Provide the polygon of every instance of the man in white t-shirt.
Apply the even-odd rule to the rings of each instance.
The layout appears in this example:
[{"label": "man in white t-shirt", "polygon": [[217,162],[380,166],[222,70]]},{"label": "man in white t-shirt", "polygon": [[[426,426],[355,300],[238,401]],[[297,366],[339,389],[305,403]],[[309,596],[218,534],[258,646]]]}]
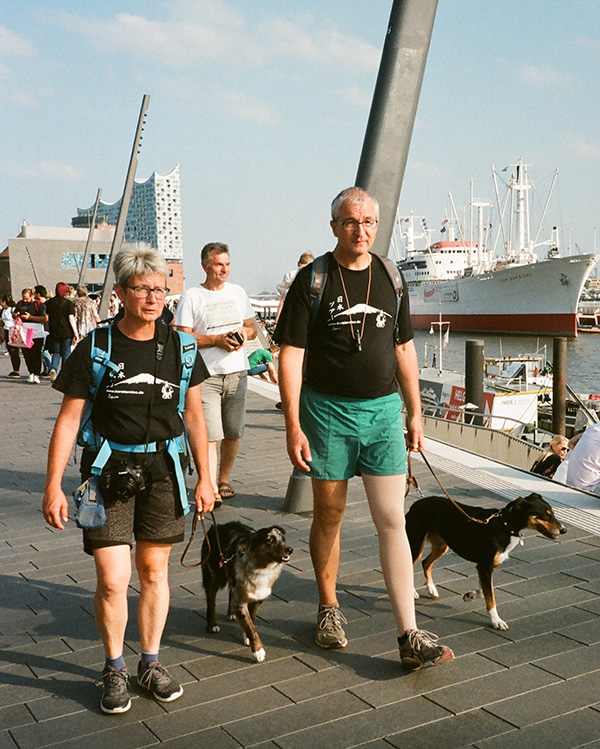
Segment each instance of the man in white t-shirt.
[{"label": "man in white t-shirt", "polygon": [[[202,398],[208,432],[210,469],[216,499],[215,506],[219,506],[222,499],[232,497],[235,493],[230,483],[230,475],[244,428],[248,361],[244,346],[245,342],[256,337],[257,329],[252,308],[245,290],[241,286],[227,282],[230,271],[230,258],[228,245],[220,243],[209,243],[201,251],[201,262],[207,278],[201,286],[186,290],[179,300],[175,322],[177,329],[194,335],[211,376],[202,385]],[[220,440],[220,461],[216,445]]]},{"label": "man in white t-shirt", "polygon": [[574,448],[568,462],[568,468],[566,476],[566,484],[593,493],[600,494],[600,423],[596,423],[589,426],[581,436]]}]

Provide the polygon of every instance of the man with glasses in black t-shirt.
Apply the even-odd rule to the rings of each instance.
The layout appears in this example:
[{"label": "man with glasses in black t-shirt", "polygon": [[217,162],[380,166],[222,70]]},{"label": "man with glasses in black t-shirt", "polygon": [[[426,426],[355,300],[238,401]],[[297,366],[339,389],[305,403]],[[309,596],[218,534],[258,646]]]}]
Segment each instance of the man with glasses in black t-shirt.
[{"label": "man with glasses in black t-shirt", "polygon": [[344,648],[347,642],[336,592],[336,579],[340,557],[340,530],[346,503],[348,478],[360,474],[377,531],[383,575],[398,628],[402,667],[412,669],[444,663],[455,657],[450,649],[437,643],[436,637],[417,628],[414,603],[412,558],[404,526],[404,500],[407,466],[407,453],[402,420],[402,402],[407,410],[408,447],[413,451],[423,447],[417,359],[409,313],[408,292],[403,288],[398,312],[396,291],[379,256],[369,253],[376,236],[379,214],[378,202],[365,191],[354,186],[340,193],[332,202],[330,226],[337,241],[335,249],[327,257],[327,276],[316,316],[312,319],[312,265],[299,271],[289,291],[274,336],[281,345],[279,374],[289,456],[294,466],[311,474],[314,499],[314,513],[310,536],[310,549],[319,595],[316,643],[323,648]]}]

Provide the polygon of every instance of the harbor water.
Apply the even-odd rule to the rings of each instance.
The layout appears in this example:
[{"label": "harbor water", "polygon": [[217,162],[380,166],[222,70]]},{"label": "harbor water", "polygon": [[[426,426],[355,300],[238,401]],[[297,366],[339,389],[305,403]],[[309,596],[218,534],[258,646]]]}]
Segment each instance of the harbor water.
[{"label": "harbor water", "polygon": [[[442,365],[444,369],[456,371],[462,374],[465,370],[465,345],[467,340],[484,340],[484,355],[490,357],[501,356],[515,356],[524,354],[545,353],[547,361],[552,362],[553,341],[552,337],[518,336],[503,336],[486,334],[462,333],[454,333],[450,330],[449,340],[442,352]],[[593,393],[600,394],[600,334],[582,334],[576,339],[568,339],[567,350],[567,382],[578,393]],[[434,334],[430,335],[427,331],[415,331],[415,341],[420,367],[426,365],[431,366],[434,352],[437,357],[437,366],[440,366],[438,328],[434,325]]]}]

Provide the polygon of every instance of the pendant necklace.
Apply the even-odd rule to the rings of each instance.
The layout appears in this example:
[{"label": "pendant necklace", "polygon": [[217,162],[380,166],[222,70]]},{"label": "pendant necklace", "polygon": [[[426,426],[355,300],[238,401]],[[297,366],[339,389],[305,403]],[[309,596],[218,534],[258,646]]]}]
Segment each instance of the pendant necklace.
[{"label": "pendant necklace", "polygon": [[[349,318],[351,330],[351,335],[354,341],[356,352],[362,352],[362,340],[364,332],[367,311],[366,310],[369,302],[371,283],[371,262],[372,258],[371,257],[368,267],[368,282],[366,298],[361,327],[355,331],[353,318],[351,313]],[[340,265],[336,259],[342,287],[348,311],[350,309],[350,304],[343,277]]]}]

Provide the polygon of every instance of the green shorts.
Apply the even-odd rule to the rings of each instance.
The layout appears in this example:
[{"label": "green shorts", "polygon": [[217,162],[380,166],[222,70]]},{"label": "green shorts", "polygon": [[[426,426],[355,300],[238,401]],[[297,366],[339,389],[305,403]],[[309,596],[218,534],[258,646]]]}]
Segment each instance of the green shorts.
[{"label": "green shorts", "polygon": [[303,387],[300,400],[300,420],[302,429],[308,440],[312,457],[310,477],[323,480],[345,480],[362,473],[375,476],[388,476],[401,475],[407,473],[407,451],[403,427],[402,402],[398,393],[372,399],[356,399],[325,394]]}]

